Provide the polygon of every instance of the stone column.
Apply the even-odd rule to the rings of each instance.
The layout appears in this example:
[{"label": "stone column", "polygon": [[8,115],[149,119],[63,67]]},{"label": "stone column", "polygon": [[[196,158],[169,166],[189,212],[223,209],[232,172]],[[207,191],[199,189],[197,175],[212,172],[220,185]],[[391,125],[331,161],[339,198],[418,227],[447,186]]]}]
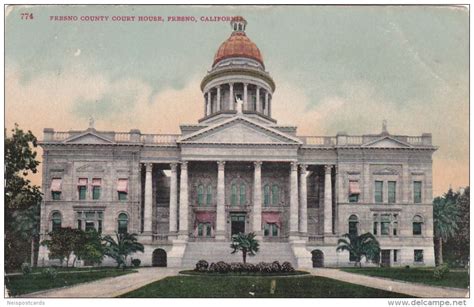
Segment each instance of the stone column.
[{"label": "stone column", "polygon": [[220,92],[221,87],[219,86],[217,86],[217,100],[216,105],[217,103],[216,109],[218,113],[221,109],[221,90]]},{"label": "stone column", "polygon": [[331,173],[332,165],[326,165],[325,167],[325,171],[324,194],[324,233],[327,234],[332,234],[332,192],[331,177]]},{"label": "stone column", "polygon": [[170,206],[169,217],[169,229],[170,233],[176,233],[178,229],[177,228],[178,205],[177,192],[177,163],[172,163],[170,164],[171,168],[170,189],[170,203],[169,208]]},{"label": "stone column", "polygon": [[256,93],[256,110],[254,111],[258,112],[261,112],[260,99],[260,88],[261,87],[257,86]]},{"label": "stone column", "polygon": [[217,189],[217,202],[216,231],[216,240],[225,240],[225,161],[218,161],[217,164],[218,164]]},{"label": "stone column", "polygon": [[207,115],[210,115],[212,112],[212,106],[211,97],[211,93],[209,90],[207,93]]},{"label": "stone column", "polygon": [[253,230],[256,234],[257,238],[261,239],[262,235],[262,223],[261,219],[262,205],[262,198],[261,193],[262,189],[261,182],[261,168],[262,162],[258,161],[254,163],[254,178],[253,201],[253,212],[252,210],[253,218]]},{"label": "stone column", "polygon": [[308,234],[307,233],[307,165],[303,164],[301,165],[300,166],[300,192],[299,199],[300,203],[299,212],[299,232],[304,235]]},{"label": "stone column", "polygon": [[188,237],[188,208],[189,204],[188,199],[188,176],[187,161],[183,161],[181,164],[180,187],[179,215],[179,235],[180,239],[186,240]]},{"label": "stone column", "polygon": [[243,100],[244,106],[243,110],[247,110],[249,109],[248,106],[248,83],[244,83],[244,95]]},{"label": "stone column", "polygon": [[145,189],[144,206],[144,213],[143,211],[144,219],[144,233],[150,235],[152,234],[152,218],[153,214],[152,212],[153,204],[152,175],[152,171],[153,163],[146,163]]},{"label": "stone column", "polygon": [[296,162],[291,162],[290,179],[290,221],[289,225],[290,237],[298,236],[298,170]]},{"label": "stone column", "polygon": [[267,90],[265,93],[265,110],[264,108],[263,112],[265,115],[269,115],[268,113],[269,107],[268,102],[269,104],[269,94]]},{"label": "stone column", "polygon": [[234,99],[233,95],[234,97],[233,90],[233,83],[229,83],[229,91],[230,89],[229,96],[229,110],[234,110]]}]

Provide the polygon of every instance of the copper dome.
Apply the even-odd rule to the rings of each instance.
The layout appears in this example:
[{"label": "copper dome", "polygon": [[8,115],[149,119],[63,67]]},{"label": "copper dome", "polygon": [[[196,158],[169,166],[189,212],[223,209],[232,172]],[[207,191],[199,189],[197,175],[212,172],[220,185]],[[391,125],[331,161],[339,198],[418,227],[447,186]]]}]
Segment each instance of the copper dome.
[{"label": "copper dome", "polygon": [[215,55],[213,65],[222,60],[227,58],[236,57],[240,57],[249,58],[257,61],[263,65],[263,59],[260,51],[256,45],[246,36],[245,32],[241,31],[237,31],[232,33],[230,37],[226,41],[222,43]]}]

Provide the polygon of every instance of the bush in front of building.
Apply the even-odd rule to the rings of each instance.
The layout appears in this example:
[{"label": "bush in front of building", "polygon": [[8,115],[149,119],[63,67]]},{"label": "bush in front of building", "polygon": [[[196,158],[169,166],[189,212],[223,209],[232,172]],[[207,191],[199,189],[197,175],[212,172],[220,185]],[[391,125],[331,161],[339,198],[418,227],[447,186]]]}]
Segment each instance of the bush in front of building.
[{"label": "bush in front of building", "polygon": [[284,273],[290,273],[295,272],[295,270],[291,263],[286,261],[281,264],[277,261],[271,262],[259,262],[258,264],[244,263],[236,263],[238,262],[227,263],[223,261],[220,261],[216,263],[211,263],[210,266],[206,260],[200,260],[196,263],[194,271],[204,273],[219,273],[223,274],[228,273],[259,273],[263,274]]},{"label": "bush in front of building", "polygon": [[25,262],[26,263],[22,263],[21,268],[21,272],[22,270],[23,275],[27,275],[31,273],[32,271],[31,265],[30,264]]},{"label": "bush in front of building", "polygon": [[271,265],[272,272],[279,273],[277,272],[281,272],[281,266],[279,262],[280,261],[274,261]]},{"label": "bush in front of building", "polygon": [[231,268],[230,264],[227,263],[223,261],[220,261],[215,264],[216,267],[216,271],[219,273],[229,273]]},{"label": "bush in front of building", "polygon": [[208,272],[210,273],[214,273],[217,272],[216,265],[215,263],[211,263],[208,268]]},{"label": "bush in front of building", "polygon": [[132,260],[131,262],[134,267],[139,267],[141,263],[141,260],[139,259],[132,259]]},{"label": "bush in front of building", "polygon": [[287,262],[283,262],[281,268],[282,272],[288,273],[290,272],[294,272],[295,270],[291,263],[286,261]]},{"label": "bush in front of building", "polygon": [[445,263],[443,264],[438,266],[434,269],[433,276],[435,279],[440,280],[446,277],[450,270],[449,271],[449,266]]},{"label": "bush in front of building", "polygon": [[55,280],[58,274],[57,268],[49,267],[47,268],[41,272],[42,275],[51,280]]},{"label": "bush in front of building", "polygon": [[208,270],[209,264],[207,261],[203,260],[199,260],[196,264],[195,269],[195,271],[204,272]]}]

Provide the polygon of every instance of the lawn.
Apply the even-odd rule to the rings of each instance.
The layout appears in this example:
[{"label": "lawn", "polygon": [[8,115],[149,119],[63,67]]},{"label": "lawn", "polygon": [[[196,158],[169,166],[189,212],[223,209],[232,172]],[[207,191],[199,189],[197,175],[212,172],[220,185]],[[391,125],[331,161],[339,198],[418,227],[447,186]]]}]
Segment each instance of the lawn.
[{"label": "lawn", "polygon": [[469,274],[467,270],[457,270],[455,271],[451,270],[444,279],[438,280],[433,277],[434,268],[360,268],[344,268],[340,270],[347,272],[380,277],[381,277],[410,282],[419,283],[435,286],[462,288],[466,289],[469,285]]},{"label": "lawn", "polygon": [[[36,274],[23,275],[5,276],[5,283],[11,296],[15,296],[33,292],[62,287],[96,280],[109,277],[113,277],[128,274],[136,271],[131,270],[113,269],[110,268],[90,271],[87,271],[70,273],[66,271],[58,271],[57,277],[53,279],[40,273]],[[69,270],[76,272],[77,268],[69,268]]]},{"label": "lawn", "polygon": [[[384,298],[409,297],[403,294],[394,293],[338,281],[331,279],[320,277],[306,275],[297,277],[268,277],[234,276],[180,276],[168,277],[121,296],[131,298],[241,298],[264,297],[269,298],[273,297],[278,298],[286,297],[291,298],[363,298]],[[275,281],[274,294],[271,293],[272,283],[273,279]]]}]

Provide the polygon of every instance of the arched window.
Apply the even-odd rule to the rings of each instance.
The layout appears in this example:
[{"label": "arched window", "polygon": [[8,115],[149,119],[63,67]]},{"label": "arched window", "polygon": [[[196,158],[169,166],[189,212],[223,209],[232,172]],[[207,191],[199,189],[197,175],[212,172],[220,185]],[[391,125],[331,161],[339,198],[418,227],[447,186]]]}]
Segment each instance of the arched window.
[{"label": "arched window", "polygon": [[118,232],[121,233],[127,233],[128,231],[128,215],[124,213],[120,213],[118,217]]},{"label": "arched window", "polygon": [[202,206],[204,201],[204,189],[203,185],[199,185],[198,188],[198,206]]},{"label": "arched window", "polygon": [[207,188],[206,205],[209,206],[211,205],[212,201],[212,187],[210,184]]},{"label": "arched window", "polygon": [[264,206],[266,207],[270,205],[270,189],[269,185],[265,185],[264,188]]},{"label": "arched window", "polygon": [[231,191],[231,205],[233,206],[237,205],[237,188],[236,184],[232,184]]},{"label": "arched window", "polygon": [[241,184],[240,189],[240,205],[245,205],[246,203],[246,189],[245,184]]},{"label": "arched window", "polygon": [[422,231],[423,219],[421,216],[417,215],[415,215],[413,219],[413,235],[422,235]]},{"label": "arched window", "polygon": [[272,188],[272,205],[278,205],[279,201],[279,189],[277,185],[273,185]]},{"label": "arched window", "polygon": [[358,235],[358,217],[354,215],[351,215],[349,218],[348,223],[349,221],[349,234],[352,235]]},{"label": "arched window", "polygon": [[54,231],[59,230],[62,226],[62,220],[61,213],[56,211],[52,214],[51,218],[52,228],[51,226],[52,231]]}]

